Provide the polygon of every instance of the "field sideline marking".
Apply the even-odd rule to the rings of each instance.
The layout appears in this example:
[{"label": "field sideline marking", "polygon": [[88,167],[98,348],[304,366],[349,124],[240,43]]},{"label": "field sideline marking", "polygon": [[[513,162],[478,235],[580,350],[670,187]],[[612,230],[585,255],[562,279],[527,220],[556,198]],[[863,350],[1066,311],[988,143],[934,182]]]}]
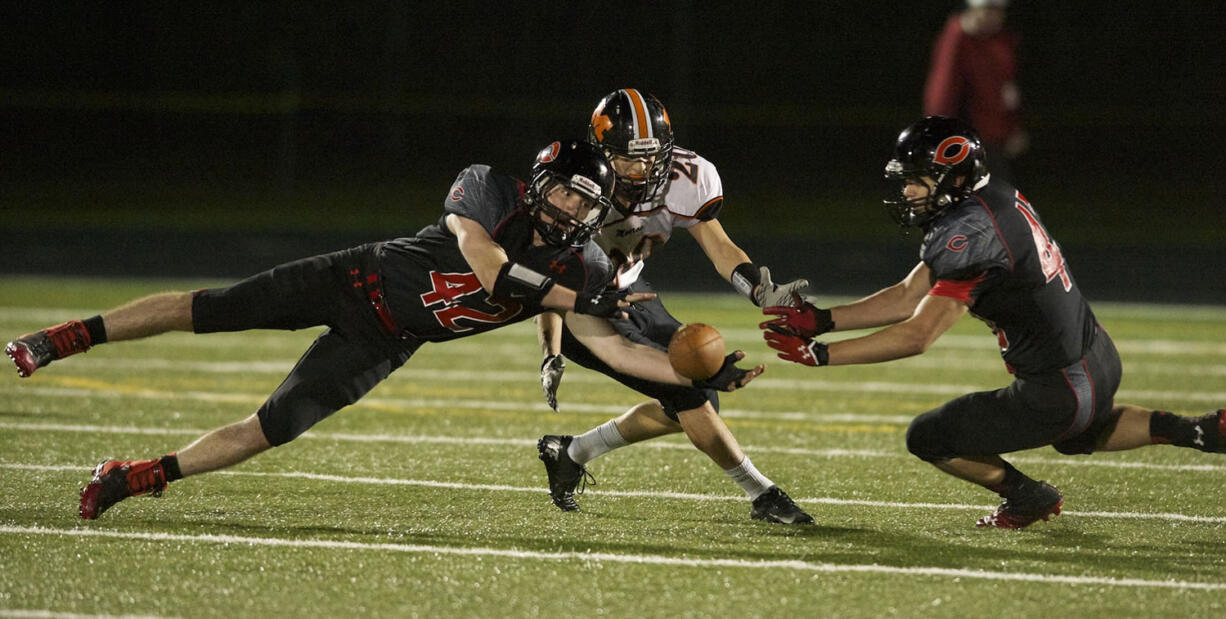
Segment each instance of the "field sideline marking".
[{"label": "field sideline marking", "polygon": [[[394,478],[358,477],[299,472],[267,472],[215,471],[213,474],[236,477],[255,477],[310,480],[336,483],[403,486],[461,490],[530,493],[542,494],[549,491],[546,487],[526,487],[501,484],[470,484],[466,483]],[[824,505],[874,507],[896,509],[950,509],[964,511],[991,511],[997,506],[945,503],[880,501],[826,497],[804,498],[792,497],[799,503],[811,503]],[[1108,512],[1097,511],[1089,512],[1062,510],[1061,515],[1134,520],[1158,520],[1215,524],[1226,523],[1226,517],[1200,516],[1172,513]],[[720,495],[650,491],[589,490],[587,494],[605,497],[628,498],[654,498],[699,501],[747,501],[743,495]],[[0,469],[56,472],[71,471],[89,471],[88,467],[69,465],[32,465],[0,463]]]},{"label": "field sideline marking", "polygon": [[328,540],[308,540],[211,534],[197,535],[108,531],[95,529],[55,529],[2,525],[0,533],[23,535],[46,535],[96,537],[161,542],[175,542],[366,551],[453,555],[475,557],[496,557],[516,560],[571,561],[663,565],[700,568],[727,568],[776,569],[828,573],[874,573],[905,576],[959,578],[1056,584],[1221,591],[1226,589],[1226,583],[1083,576],[1068,576],[1032,573],[994,572],[983,570],[931,567],[901,567],[873,564],[845,564],[815,563],[797,560],[687,559],[655,555],[578,552],[546,552],[477,547],[435,546],[416,544],[374,543]]},{"label": "field sideline marking", "polygon": [[[328,433],[309,431],[299,438],[363,443],[380,442],[410,444],[430,444],[524,446],[534,445],[536,441],[531,439],[380,434]],[[1060,466],[1110,468],[1181,472],[1226,472],[1226,465],[1198,464],[1165,464],[1138,462],[1126,462],[1087,458],[1050,458],[1039,456],[1016,456],[1010,458],[1011,462]],[[41,423],[22,423],[0,422],[0,428],[22,431],[75,432],[166,436],[201,436],[208,430],[189,428],[145,428],[129,426],[111,426]],[[912,459],[911,454],[885,451],[764,446],[746,444],[741,447],[748,452],[836,458],[841,457],[890,458]],[[688,451],[694,449],[690,443],[666,440],[637,443],[636,448],[664,449]]]}]

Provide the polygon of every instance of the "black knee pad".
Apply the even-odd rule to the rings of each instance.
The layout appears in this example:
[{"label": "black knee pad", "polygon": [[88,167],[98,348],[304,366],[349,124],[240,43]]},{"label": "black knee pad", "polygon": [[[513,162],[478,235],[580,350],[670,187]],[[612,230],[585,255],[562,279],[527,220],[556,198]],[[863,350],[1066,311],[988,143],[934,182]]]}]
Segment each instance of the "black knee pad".
[{"label": "black knee pad", "polygon": [[941,439],[943,435],[939,415],[934,411],[915,417],[909,426],[906,435],[906,445],[909,452],[921,459],[929,462],[947,459],[954,456]]},{"label": "black knee pad", "polygon": [[709,401],[718,414],[720,408],[718,392],[711,390],[706,390],[691,388],[676,387],[675,389],[665,389],[655,393],[643,390],[644,394],[658,399],[666,416],[678,422],[678,412],[699,408]]}]

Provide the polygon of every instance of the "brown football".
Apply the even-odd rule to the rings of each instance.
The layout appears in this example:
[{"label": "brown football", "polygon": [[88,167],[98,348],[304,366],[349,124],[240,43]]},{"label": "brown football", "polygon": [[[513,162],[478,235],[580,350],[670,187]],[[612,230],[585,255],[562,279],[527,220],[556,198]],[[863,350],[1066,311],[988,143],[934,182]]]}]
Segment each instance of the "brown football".
[{"label": "brown football", "polygon": [[668,348],[668,357],[673,368],[681,375],[694,380],[699,380],[711,377],[722,367],[726,354],[725,344],[719,331],[712,326],[702,323],[691,323],[681,327],[671,338]]}]

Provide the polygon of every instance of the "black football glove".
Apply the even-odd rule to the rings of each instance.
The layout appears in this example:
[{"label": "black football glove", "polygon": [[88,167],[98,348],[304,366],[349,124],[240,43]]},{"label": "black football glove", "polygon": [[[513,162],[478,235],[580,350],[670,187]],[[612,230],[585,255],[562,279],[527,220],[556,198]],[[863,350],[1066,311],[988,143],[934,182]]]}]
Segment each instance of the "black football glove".
[{"label": "black football glove", "polygon": [[727,392],[743,386],[742,382],[750,372],[735,366],[738,357],[735,352],[726,356],[723,364],[717,372],[707,379],[693,380],[693,386],[702,389],[713,389]]},{"label": "black football glove", "polygon": [[622,318],[624,308],[620,305],[628,294],[629,290],[620,291],[616,290],[604,290],[595,294],[584,291],[577,293],[574,309],[575,313],[591,315],[604,318]]},{"label": "black football glove", "polygon": [[554,412],[558,412],[557,391],[560,385],[565,367],[564,357],[558,354],[545,356],[541,368],[540,379],[546,402]]}]

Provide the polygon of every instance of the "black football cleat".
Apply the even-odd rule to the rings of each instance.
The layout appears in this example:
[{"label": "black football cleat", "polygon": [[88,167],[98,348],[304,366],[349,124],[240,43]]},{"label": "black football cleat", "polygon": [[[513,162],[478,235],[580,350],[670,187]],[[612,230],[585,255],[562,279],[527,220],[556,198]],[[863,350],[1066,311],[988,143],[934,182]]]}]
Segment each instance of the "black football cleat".
[{"label": "black football cleat", "polygon": [[29,377],[36,370],[49,364],[53,361],[75,354],[86,352],[91,346],[91,338],[83,322],[79,321],[71,321],[20,337],[6,344],[5,352],[16,365],[20,377]]},{"label": "black football cleat", "polygon": [[84,519],[95,519],[109,508],[126,498],[150,493],[155,497],[160,497],[167,486],[166,476],[160,459],[138,461],[127,461],[105,460],[96,467],[92,481],[80,490],[79,515]]},{"label": "black football cleat", "polygon": [[777,486],[771,486],[767,491],[752,501],[751,518],[779,524],[814,524],[814,519],[800,508],[795,503],[784,491]]},{"label": "black football cleat", "polygon": [[588,485],[596,485],[594,477],[581,465],[573,461],[567,453],[567,448],[573,440],[572,436],[545,435],[538,442],[539,459],[544,463],[547,473],[552,503],[563,511],[581,511],[574,497],[577,488],[581,495]]},{"label": "black football cleat", "polygon": [[1047,521],[1052,517],[1061,513],[1063,498],[1058,489],[1041,480],[1034,488],[1014,497],[1006,497],[994,512],[977,520],[976,527],[992,527],[1004,529],[1021,529],[1039,520]]}]

